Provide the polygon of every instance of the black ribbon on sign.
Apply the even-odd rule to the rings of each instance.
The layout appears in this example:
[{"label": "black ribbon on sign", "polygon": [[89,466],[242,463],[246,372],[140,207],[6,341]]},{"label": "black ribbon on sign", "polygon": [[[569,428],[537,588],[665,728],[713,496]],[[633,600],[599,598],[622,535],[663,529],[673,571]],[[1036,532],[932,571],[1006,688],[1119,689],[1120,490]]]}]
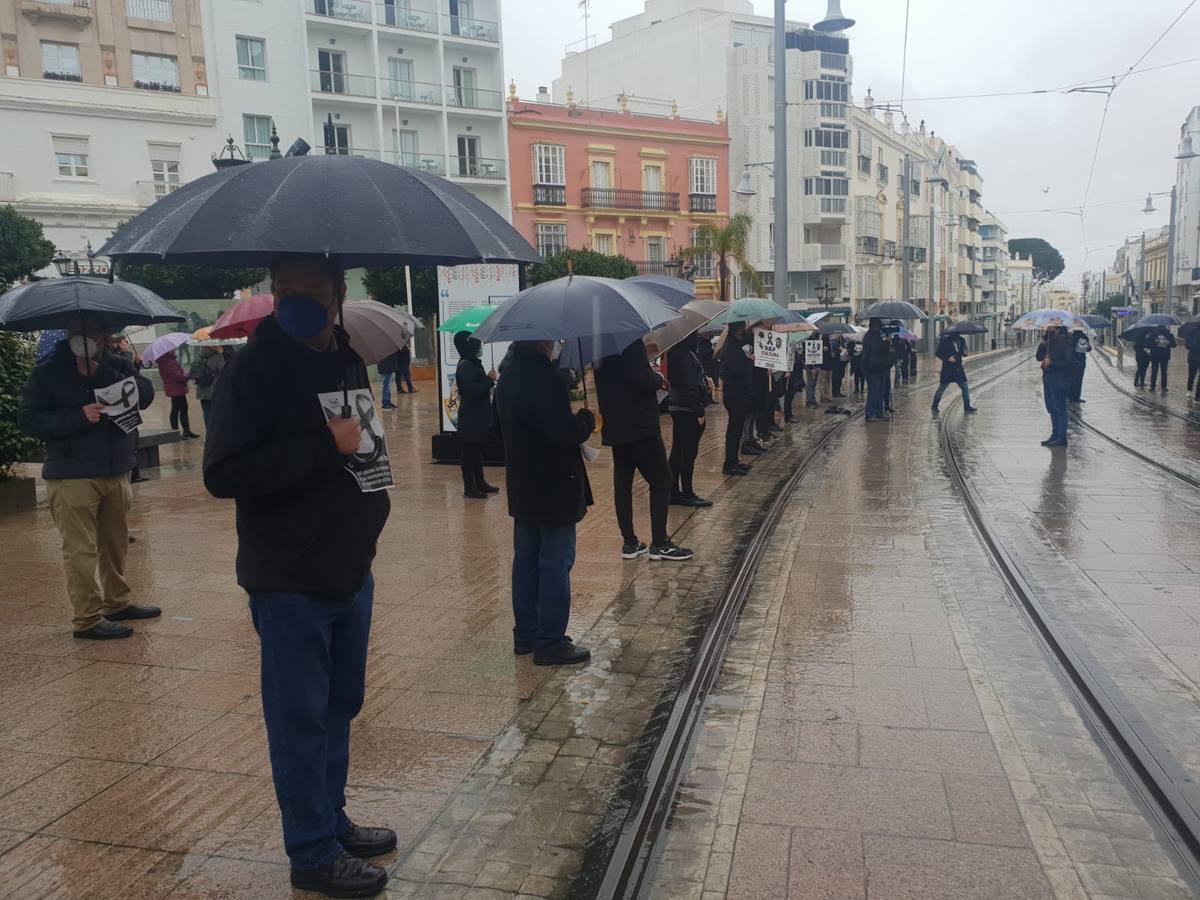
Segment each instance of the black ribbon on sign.
[{"label": "black ribbon on sign", "polygon": [[127,409],[132,407],[131,399],[137,394],[137,388],[136,384],[132,379],[123,383],[121,394],[119,400],[120,405]]},{"label": "black ribbon on sign", "polygon": [[353,454],[354,459],[357,464],[368,464],[378,459],[382,455],[384,443],[382,438],[375,429],[376,414],[372,399],[366,394],[358,394],[355,399],[355,404],[360,425],[372,441],[372,450],[365,454],[357,452]]}]

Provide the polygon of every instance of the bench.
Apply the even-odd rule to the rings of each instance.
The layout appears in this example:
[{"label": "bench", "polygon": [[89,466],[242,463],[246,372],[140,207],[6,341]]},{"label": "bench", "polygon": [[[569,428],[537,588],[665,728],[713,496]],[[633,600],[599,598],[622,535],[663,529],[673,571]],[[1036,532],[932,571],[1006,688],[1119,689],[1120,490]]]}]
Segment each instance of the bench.
[{"label": "bench", "polygon": [[182,439],[178,431],[170,430],[163,430],[161,431],[140,431],[136,453],[136,464],[139,469],[158,467],[160,463],[159,447],[165,444],[178,442]]}]

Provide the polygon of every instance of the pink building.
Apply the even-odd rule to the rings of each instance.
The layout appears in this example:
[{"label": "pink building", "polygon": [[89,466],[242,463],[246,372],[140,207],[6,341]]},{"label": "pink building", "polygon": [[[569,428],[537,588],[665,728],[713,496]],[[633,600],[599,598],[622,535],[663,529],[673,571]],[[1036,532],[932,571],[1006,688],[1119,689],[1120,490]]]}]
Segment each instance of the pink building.
[{"label": "pink building", "polygon": [[[694,245],[696,229],[704,223],[721,222],[728,218],[728,128],[719,111],[715,122],[592,109],[518,100],[513,89],[507,110],[513,224],[545,257],[571,247],[627,256],[646,274],[677,274],[679,269],[668,265],[681,249]],[[697,296],[716,296],[713,260],[697,260]]]}]

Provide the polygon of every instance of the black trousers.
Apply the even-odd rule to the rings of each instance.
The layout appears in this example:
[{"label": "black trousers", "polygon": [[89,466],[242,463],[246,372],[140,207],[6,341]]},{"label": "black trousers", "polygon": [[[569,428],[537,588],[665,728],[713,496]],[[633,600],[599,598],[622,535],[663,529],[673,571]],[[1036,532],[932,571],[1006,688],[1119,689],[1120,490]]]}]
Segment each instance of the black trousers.
[{"label": "black trousers", "polygon": [[170,427],[174,430],[177,430],[181,424],[184,433],[190,433],[189,412],[188,408],[187,395],[172,397],[169,418]]},{"label": "black trousers", "polygon": [[484,475],[483,462],[483,444],[479,442],[460,442],[460,465],[463,479],[464,491],[472,491],[481,489],[486,482]]},{"label": "black trousers", "polygon": [[705,428],[694,413],[686,412],[672,412],[672,446],[669,458],[669,466],[672,477],[672,493],[688,496],[694,495],[693,478],[699,443]]},{"label": "black trousers", "polygon": [[1149,355],[1142,355],[1140,354],[1136,356],[1136,362],[1137,366],[1134,381],[1135,386],[1143,386],[1145,382],[1146,374],[1150,364],[1150,359]]},{"label": "black trousers", "polygon": [[745,425],[748,414],[748,407],[740,404],[726,405],[727,413],[727,425],[725,439],[725,454],[724,463],[725,467],[737,465],[739,461],[740,446],[742,442]]},{"label": "black trousers", "polygon": [[842,388],[846,370],[846,364],[835,362],[832,367],[831,379],[832,393],[835,397],[841,397],[843,394]]},{"label": "black trousers", "polygon": [[1155,389],[1161,372],[1161,385],[1164,391],[1167,389],[1167,380],[1168,360],[1158,360],[1156,359],[1151,361],[1151,373],[1150,382],[1152,391]]},{"label": "black trousers", "polygon": [[671,472],[662,438],[654,435],[633,443],[612,448],[615,510],[622,537],[626,544],[638,544],[638,538],[633,523],[632,485],[635,471],[639,472],[650,487],[650,507],[653,545],[661,546],[668,541],[667,518],[671,485]]},{"label": "black trousers", "polygon": [[861,393],[864,391],[866,384],[866,377],[861,367],[861,366],[852,369],[855,393]]},{"label": "black trousers", "polygon": [[1190,392],[1193,388],[1198,372],[1200,372],[1200,358],[1193,359],[1189,357],[1188,364],[1188,379],[1187,388]]},{"label": "black trousers", "polygon": [[787,385],[784,402],[784,411],[786,420],[791,421],[794,419],[794,398],[799,392],[804,390],[805,384],[803,372],[803,368],[797,367],[788,376]]}]

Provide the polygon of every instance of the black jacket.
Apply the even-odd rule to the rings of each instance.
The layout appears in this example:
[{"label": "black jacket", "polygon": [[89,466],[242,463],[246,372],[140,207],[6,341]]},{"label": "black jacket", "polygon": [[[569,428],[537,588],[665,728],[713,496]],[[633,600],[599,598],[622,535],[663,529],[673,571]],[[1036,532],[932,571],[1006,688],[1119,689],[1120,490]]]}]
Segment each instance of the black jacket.
[{"label": "black jacket", "polygon": [[398,351],[380,360],[377,364],[377,369],[380,375],[392,374],[396,373],[398,366],[400,351]]},{"label": "black jacket", "polygon": [[1200,327],[1190,332],[1186,345],[1188,349],[1189,362],[1200,361]]},{"label": "black jacket", "polygon": [[695,350],[696,342],[694,334],[690,340],[686,339],[672,348],[667,354],[668,372],[670,387],[668,406],[670,412],[690,413],[699,417],[704,415],[705,401],[703,382],[705,374]]},{"label": "black jacket", "polygon": [[49,357],[34,368],[22,391],[16,415],[17,423],[23,432],[46,443],[46,454],[42,474],[46,480],[119,476],[128,472],[135,466],[137,431],[126,433],[105,416],[93,424],[88,422],[81,407],[95,402],[94,390],[135,376],[141,409],[148,408],[154,397],[154,389],[149,381],[137,373],[132,363],[114,354],[104,354],[99,361],[96,373],[89,378],[79,374],[75,357],[66,341],[61,341]]},{"label": "black jacket", "polygon": [[455,336],[455,344],[461,356],[457,365],[455,383],[458,390],[459,404],[457,422],[458,439],[463,442],[480,443],[490,440],[492,436],[492,407],[491,392],[496,382],[485,372],[481,359],[474,355],[466,355],[470,352],[466,347],[466,340],[458,340],[462,332]]},{"label": "black jacket", "polygon": [[884,341],[882,332],[878,330],[869,330],[863,337],[863,351],[862,370],[866,373],[877,373],[889,371],[894,362],[888,346]]},{"label": "black jacket", "polygon": [[509,514],[521,524],[537,527],[573,525],[584,518],[587,508],[593,501],[580,447],[594,431],[595,419],[588,409],[572,413],[567,387],[553,363],[532,348],[515,344],[496,388],[495,402],[506,459],[506,482]]},{"label": "black jacket", "polygon": [[1075,371],[1074,350],[1073,343],[1067,335],[1055,334],[1047,341],[1043,340],[1036,353],[1036,359],[1040,362],[1049,357],[1050,364],[1042,369],[1045,376],[1055,376],[1068,377]]},{"label": "black jacket", "polygon": [[[960,335],[954,334],[943,334],[940,340],[935,354],[942,362],[940,384],[950,384],[959,383],[966,380],[965,371],[963,361],[967,354],[966,343]],[[954,363],[949,360],[954,357]]]},{"label": "black jacket", "polygon": [[1081,371],[1086,370],[1087,360],[1087,354],[1091,351],[1092,346],[1090,341],[1082,330],[1077,329],[1071,332],[1069,338],[1075,357],[1075,365],[1076,369]]},{"label": "black jacket", "polygon": [[1169,361],[1171,357],[1171,351],[1177,344],[1175,337],[1165,327],[1161,327],[1149,336],[1149,348],[1152,361],[1165,362]]},{"label": "black jacket", "polygon": [[388,516],[391,505],[386,491],[362,492],[336,446],[317,395],[342,389],[368,387],[366,367],[339,334],[339,350],[320,354],[286,336],[271,315],[260,324],[249,344],[235,355],[222,374],[222,388],[213,400],[204,455],[204,484],[215,497],[236,499],[238,536],[237,573],[239,585],[248,590],[351,596],[363,586],[376,551],[376,543]]},{"label": "black jacket", "polygon": [[651,437],[661,437],[660,417],[657,393],[662,386],[662,379],[651,368],[644,343],[639,339],[630,344],[621,354],[600,358],[594,367],[595,386],[602,419],[602,439],[605,446],[623,446]]},{"label": "black jacket", "polygon": [[727,410],[749,410],[753,400],[752,375],[754,366],[752,361],[743,349],[748,340],[744,336],[738,337],[728,335],[722,347],[720,355],[720,377],[723,394],[723,404]]},{"label": "black jacket", "polygon": [[1135,340],[1134,347],[1136,357],[1144,357],[1149,360],[1151,354],[1151,344],[1153,333],[1145,333]]}]

